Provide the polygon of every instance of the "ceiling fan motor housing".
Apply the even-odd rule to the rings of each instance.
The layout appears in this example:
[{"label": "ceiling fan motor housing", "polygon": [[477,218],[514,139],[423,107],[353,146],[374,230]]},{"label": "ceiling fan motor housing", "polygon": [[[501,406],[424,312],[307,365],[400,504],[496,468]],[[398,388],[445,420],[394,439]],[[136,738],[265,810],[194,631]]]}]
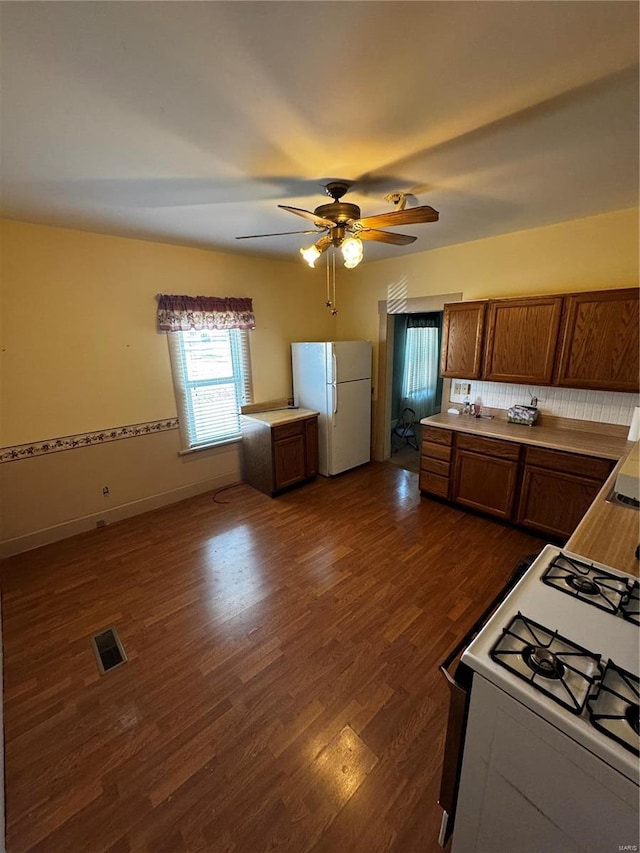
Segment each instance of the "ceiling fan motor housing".
[{"label": "ceiling fan motor housing", "polygon": [[361,211],[357,205],[353,204],[339,202],[335,202],[330,204],[321,205],[314,210],[315,215],[322,218],[331,220],[337,224],[343,224],[351,220],[359,219]]}]

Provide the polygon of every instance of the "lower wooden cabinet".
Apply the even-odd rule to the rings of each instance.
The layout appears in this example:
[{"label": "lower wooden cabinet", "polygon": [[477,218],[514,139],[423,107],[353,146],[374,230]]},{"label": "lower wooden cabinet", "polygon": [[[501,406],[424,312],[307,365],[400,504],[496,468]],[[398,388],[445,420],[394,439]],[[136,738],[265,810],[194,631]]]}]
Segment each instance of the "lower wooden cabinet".
[{"label": "lower wooden cabinet", "polygon": [[285,489],[307,481],[317,475],[318,467],[318,421],[317,416],[299,419],[288,423],[273,425],[261,421],[259,417],[243,416],[243,477],[248,484],[272,496]]},{"label": "lower wooden cabinet", "polygon": [[614,461],[577,454],[524,445],[518,443],[424,426],[419,481],[420,490],[506,521],[510,521],[560,539],[569,537],[595,498],[614,466]]},{"label": "lower wooden cabinet", "polygon": [[419,476],[419,490],[444,498],[449,497],[449,490],[453,436],[450,431],[424,426],[422,430],[421,452]]},{"label": "lower wooden cabinet", "polygon": [[511,520],[515,497],[518,472],[519,445],[494,439],[488,439],[467,435],[458,435],[456,445],[453,482],[451,496],[457,503],[482,511],[505,520]]},{"label": "lower wooden cabinet", "polygon": [[520,524],[560,538],[569,537],[597,495],[613,466],[612,462],[596,458],[535,448],[527,448],[516,521]]}]

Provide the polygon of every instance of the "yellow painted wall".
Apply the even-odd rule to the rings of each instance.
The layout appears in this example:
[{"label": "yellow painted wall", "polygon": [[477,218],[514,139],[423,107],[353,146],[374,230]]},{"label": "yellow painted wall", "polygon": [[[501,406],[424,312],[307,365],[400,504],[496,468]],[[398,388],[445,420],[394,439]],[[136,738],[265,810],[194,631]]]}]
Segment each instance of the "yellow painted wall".
[{"label": "yellow painted wall", "polygon": [[0,225],[2,382],[0,445],[6,446],[117,426],[175,417],[176,410],[165,335],[155,328],[156,293],[253,297],[257,327],[250,337],[255,400],[287,397],[291,392],[289,343],[302,333],[312,339],[334,338],[336,323],[324,308],[323,280],[297,263],[270,262],[176,246],[4,220]]},{"label": "yellow painted wall", "polygon": [[[568,222],[412,254],[402,254],[402,248],[397,249],[397,258],[371,263],[364,262],[354,271],[341,270],[339,295],[340,303],[338,330],[341,338],[368,338],[376,341],[378,333],[378,302],[403,291],[408,298],[462,291],[464,300],[637,286],[638,282],[638,209],[633,208]],[[430,228],[437,228],[437,224],[422,226],[424,235],[418,239],[428,246]]]}]

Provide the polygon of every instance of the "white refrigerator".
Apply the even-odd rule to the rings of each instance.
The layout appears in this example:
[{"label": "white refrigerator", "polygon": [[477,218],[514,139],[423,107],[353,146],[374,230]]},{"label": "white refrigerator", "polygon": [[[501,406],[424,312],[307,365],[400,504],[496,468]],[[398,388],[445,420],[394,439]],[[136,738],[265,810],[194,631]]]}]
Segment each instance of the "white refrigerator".
[{"label": "white refrigerator", "polygon": [[332,476],[370,461],[371,423],[371,375],[372,349],[370,341],[342,341],[338,342],[292,342],[292,364],[294,405],[319,411],[319,473],[325,476]]}]

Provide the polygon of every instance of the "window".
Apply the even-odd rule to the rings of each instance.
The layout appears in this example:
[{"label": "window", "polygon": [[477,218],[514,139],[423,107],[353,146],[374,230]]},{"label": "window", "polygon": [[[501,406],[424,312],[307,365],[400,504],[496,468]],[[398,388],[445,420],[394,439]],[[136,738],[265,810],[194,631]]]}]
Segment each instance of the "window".
[{"label": "window", "polygon": [[433,414],[440,409],[441,389],[441,382],[439,376],[440,328],[440,314],[424,314],[408,315],[405,342],[401,398],[402,406],[414,409],[418,420]]},{"label": "window", "polygon": [[195,330],[176,332],[167,335],[178,408],[182,441],[184,449],[193,449],[236,440],[240,435],[240,407],[251,401],[251,382],[248,332],[240,329],[225,330]]}]

